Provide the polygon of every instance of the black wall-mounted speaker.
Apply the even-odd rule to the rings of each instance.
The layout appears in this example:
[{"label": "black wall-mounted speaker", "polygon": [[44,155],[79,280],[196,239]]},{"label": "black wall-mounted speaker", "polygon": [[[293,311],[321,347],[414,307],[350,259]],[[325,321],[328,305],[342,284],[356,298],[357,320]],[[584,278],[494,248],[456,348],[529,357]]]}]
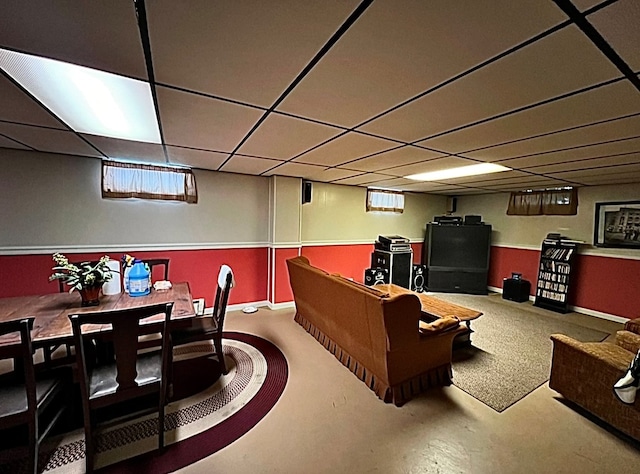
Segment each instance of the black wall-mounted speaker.
[{"label": "black wall-mounted speaker", "polygon": [[364,280],[364,284],[368,286],[372,286],[381,284],[385,284],[389,283],[389,270],[385,268],[371,268],[365,269]]},{"label": "black wall-mounted speaker", "polygon": [[312,199],[312,182],[303,180],[302,183],[302,203],[310,203]]},{"label": "black wall-mounted speaker", "polygon": [[455,197],[449,197],[447,198],[446,207],[446,213],[454,213],[456,212],[457,204],[457,198]]},{"label": "black wall-mounted speaker", "polygon": [[426,276],[427,269],[426,265],[418,264],[414,264],[413,267],[412,279],[411,290],[419,293],[427,291],[426,284]]}]

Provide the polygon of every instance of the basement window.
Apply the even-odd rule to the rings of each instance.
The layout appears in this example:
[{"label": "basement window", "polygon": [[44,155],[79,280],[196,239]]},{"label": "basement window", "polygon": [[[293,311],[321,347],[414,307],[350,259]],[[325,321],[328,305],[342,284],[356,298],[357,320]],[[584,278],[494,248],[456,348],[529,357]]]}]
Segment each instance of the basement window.
[{"label": "basement window", "polygon": [[156,200],[172,200],[190,203],[197,203],[197,191],[195,177],[190,169],[153,165],[147,165],[103,160],[102,165],[102,197],[119,199],[126,198],[136,198]]},{"label": "basement window", "polygon": [[563,188],[541,190],[529,190],[511,193],[507,215],[577,215],[578,200],[577,189],[570,187]]},{"label": "basement window", "polygon": [[366,208],[367,212],[376,211],[380,212],[403,213],[404,207],[404,192],[376,189],[367,189],[367,193]]}]

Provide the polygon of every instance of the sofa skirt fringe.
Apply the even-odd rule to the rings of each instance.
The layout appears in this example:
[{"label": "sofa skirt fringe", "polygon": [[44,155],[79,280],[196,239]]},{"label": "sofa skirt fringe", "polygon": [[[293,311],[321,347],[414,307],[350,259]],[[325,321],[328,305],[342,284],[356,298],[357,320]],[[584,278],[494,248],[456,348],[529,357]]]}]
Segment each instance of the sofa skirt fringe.
[{"label": "sofa skirt fringe", "polygon": [[398,406],[402,405],[413,397],[431,387],[450,385],[452,381],[452,369],[450,364],[434,368],[394,386],[390,386],[372,373],[330,338],[300,314],[296,312],[294,320],[300,325],[374,392],[381,399],[386,403],[393,403]]}]

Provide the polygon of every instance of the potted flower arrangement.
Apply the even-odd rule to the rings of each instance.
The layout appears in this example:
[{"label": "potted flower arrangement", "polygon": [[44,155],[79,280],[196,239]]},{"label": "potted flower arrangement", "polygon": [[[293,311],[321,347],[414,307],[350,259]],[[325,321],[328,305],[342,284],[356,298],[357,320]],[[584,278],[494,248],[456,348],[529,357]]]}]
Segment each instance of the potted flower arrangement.
[{"label": "potted flower arrangement", "polygon": [[61,280],[70,287],[69,293],[77,289],[80,294],[82,299],[82,306],[95,306],[99,304],[99,294],[103,284],[112,278],[112,271],[106,263],[111,259],[106,255],[96,262],[90,262],[88,261],[75,264],[70,262],[65,256],[59,253],[54,253],[53,258],[56,264],[52,269],[54,272],[49,278],[50,281],[57,280]]}]

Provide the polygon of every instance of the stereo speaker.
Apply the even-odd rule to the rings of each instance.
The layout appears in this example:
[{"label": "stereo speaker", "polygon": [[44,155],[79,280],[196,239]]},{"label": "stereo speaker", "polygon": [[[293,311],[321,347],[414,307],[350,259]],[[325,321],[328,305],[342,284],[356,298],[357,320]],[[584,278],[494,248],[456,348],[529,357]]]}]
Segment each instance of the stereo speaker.
[{"label": "stereo speaker", "polygon": [[413,257],[413,252],[411,248],[407,251],[392,252],[380,250],[375,250],[371,255],[371,268],[381,268],[389,271],[389,282],[407,289],[411,289],[411,276]]},{"label": "stereo speaker", "polygon": [[464,218],[464,224],[467,225],[478,225],[482,224],[482,216],[478,215],[465,215]]},{"label": "stereo speaker", "polygon": [[302,183],[302,202],[303,204],[308,203],[310,203],[312,199],[312,182],[310,181],[303,180]]},{"label": "stereo speaker", "polygon": [[421,293],[427,290],[426,285],[426,275],[427,269],[426,265],[418,264],[414,264],[413,267],[412,281],[411,290],[416,292]]},{"label": "stereo speaker", "polygon": [[446,213],[450,214],[456,212],[457,204],[457,198],[455,197],[448,197],[446,203]]},{"label": "stereo speaker", "polygon": [[529,281],[518,278],[505,278],[503,281],[503,289],[502,298],[508,300],[519,302],[525,302],[529,300],[531,285]]},{"label": "stereo speaker", "polygon": [[389,270],[385,268],[370,268],[365,270],[364,279],[364,284],[368,286],[372,286],[389,283]]}]

